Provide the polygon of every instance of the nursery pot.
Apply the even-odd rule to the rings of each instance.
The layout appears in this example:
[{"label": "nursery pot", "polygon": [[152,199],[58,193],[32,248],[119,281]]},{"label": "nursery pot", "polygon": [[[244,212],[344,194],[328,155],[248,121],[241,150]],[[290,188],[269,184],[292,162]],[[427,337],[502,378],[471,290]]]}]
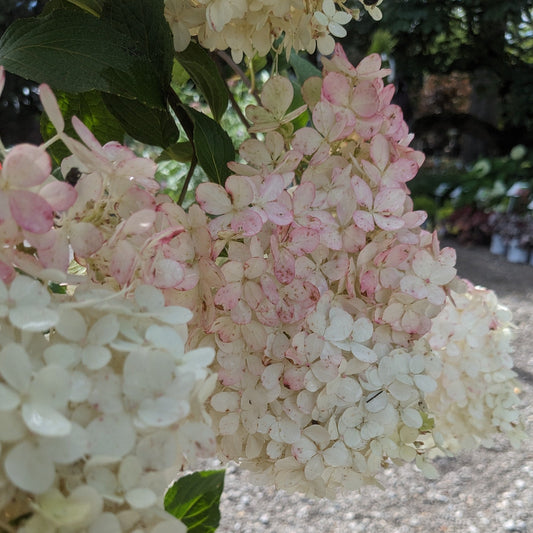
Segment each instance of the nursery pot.
[{"label": "nursery pot", "polygon": [[514,263],[527,263],[528,259],[528,251],[526,248],[519,246],[519,239],[511,239],[508,246],[507,255],[507,261]]},{"label": "nursery pot", "polygon": [[507,250],[505,249],[507,248],[506,243],[502,236],[498,234],[493,234],[491,238],[490,251],[493,255],[505,255]]}]

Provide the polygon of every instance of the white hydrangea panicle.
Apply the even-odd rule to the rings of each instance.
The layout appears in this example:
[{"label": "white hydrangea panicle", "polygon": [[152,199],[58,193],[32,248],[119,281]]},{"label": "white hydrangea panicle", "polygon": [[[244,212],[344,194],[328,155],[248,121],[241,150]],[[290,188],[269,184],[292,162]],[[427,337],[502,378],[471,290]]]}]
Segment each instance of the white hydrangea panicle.
[{"label": "white hydrangea panicle", "polygon": [[[215,0],[165,0],[165,15],[173,34],[175,50],[180,51],[185,49],[191,36],[196,36],[202,46],[211,50],[223,50],[229,48],[235,62],[240,63],[245,55],[250,58],[258,54],[263,57],[269,53],[275,43],[289,55],[292,49],[298,51],[303,49],[312,54],[317,48],[323,54],[328,55],[333,52],[335,43],[334,37],[341,38],[347,35],[345,27],[352,19],[359,20],[359,8],[348,8],[343,0],[312,0],[304,2],[297,0],[270,0],[263,2],[257,2],[250,0],[233,0],[229,1]],[[382,12],[375,6],[365,6],[373,18],[377,18]]]},{"label": "white hydrangea panicle", "polygon": [[497,434],[503,434],[516,448],[526,436],[518,405],[516,374],[512,369],[512,327],[510,311],[498,302],[496,295],[490,290],[468,284],[468,290],[463,293],[452,292],[443,311],[433,321],[432,327],[426,338],[442,362],[442,371],[437,381],[439,387],[427,395],[428,406],[435,418],[435,429],[445,438],[440,447],[453,452],[462,449],[472,449],[481,445],[490,447]]},{"label": "white hydrangea panicle", "polygon": [[[2,407],[0,414],[0,460],[6,476],[4,484],[12,497],[1,500],[0,516],[4,517],[33,512],[32,517],[22,525],[24,531],[97,531],[101,524],[113,523],[116,531],[150,530],[158,524],[172,521],[162,508],[164,492],[178,469],[186,465],[194,465],[197,457],[214,454],[215,440],[203,405],[214,385],[209,368],[215,353],[209,348],[186,351],[187,323],[193,315],[188,309],[165,305],[164,295],[154,287],[138,286],[132,299],[94,286],[77,287],[74,296],[50,293],[43,283],[19,274],[8,288],[0,281],[0,396]],[[23,494],[29,507],[19,513],[13,506]],[[120,515],[130,513],[129,525],[122,525]],[[174,519],[178,531],[182,524]]]}]

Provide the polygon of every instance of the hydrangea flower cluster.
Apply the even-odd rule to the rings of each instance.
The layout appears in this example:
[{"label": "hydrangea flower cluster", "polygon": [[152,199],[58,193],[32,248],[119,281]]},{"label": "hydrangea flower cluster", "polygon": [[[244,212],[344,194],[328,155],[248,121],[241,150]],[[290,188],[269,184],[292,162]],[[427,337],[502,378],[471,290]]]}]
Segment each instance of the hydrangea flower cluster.
[{"label": "hydrangea flower cluster", "polygon": [[390,103],[394,87],[384,85],[380,57],[374,54],[353,68],[338,45],[333,58],[324,61],[324,76],[306,81],[302,90],[312,115],[313,125],[293,132],[290,120],[303,109],[287,113],[293,97],[290,81],[275,76],[265,84],[260,105],[246,109],[254,131],[264,133],[264,142],[253,138],[241,144],[240,155],[247,163],[229,164],[234,171],[223,187],[212,182],[199,185],[196,195],[199,206],[213,217],[208,224],[212,237],[228,254],[221,267],[225,282],[214,294],[215,316],[207,331],[215,338],[219,388],[209,402],[221,453],[253,470],[262,482],[275,483],[278,487],[326,497],[373,482],[386,459],[414,461],[430,476],[435,473],[416,443],[430,428],[424,396],[436,389],[439,364],[424,336],[430,329],[432,320],[444,307],[447,292],[455,285],[455,252],[449,249],[440,250],[436,236],[419,228],[426,214],[414,211],[405,183],[415,175],[424,156],[408,147],[411,138],[399,108]]},{"label": "hydrangea flower cluster", "polygon": [[[412,139],[399,107],[391,104],[394,87],[385,83],[379,55],[371,55],[354,68],[338,44],[331,59],[324,58],[323,77],[309,79],[302,88],[306,106],[290,111],[294,93],[290,81],[276,75],[264,85],[260,105],[247,107],[246,114],[259,138],[245,141],[224,185],[205,183],[196,188],[197,203],[186,211],[158,193],[154,164],[115,142],[102,146],[77,118],[72,121],[80,141],[67,136],[57,102],[47,85],[40,86],[43,105],[58,133],[49,143],[61,140],[73,154],[62,162],[63,182],[52,179],[46,147],[21,146],[11,149],[0,172],[0,399],[1,521],[34,511],[21,531],[180,531],[181,523],[162,512],[162,493],[178,468],[214,451],[251,469],[259,482],[328,498],[376,481],[376,474],[390,462],[414,461],[428,477],[436,475],[422,441],[430,441],[433,426],[463,445],[464,431],[485,442],[492,426],[518,440],[507,356],[507,319],[490,297],[482,296],[485,312],[469,310],[480,301],[475,290],[463,297],[456,275],[454,250],[440,248],[437,236],[421,229],[426,213],[414,211],[406,183],[415,176],[425,157],[408,146]],[[472,349],[471,359],[493,353],[479,368],[487,378],[482,382],[455,352]],[[482,427],[458,417],[465,404],[484,417]],[[294,131],[292,120],[308,108],[313,125]],[[464,385],[464,396],[454,408],[453,375]],[[51,293],[49,281],[70,286],[66,294]],[[471,380],[484,389],[476,398],[468,396]],[[462,324],[473,324],[474,337]]]},{"label": "hydrangea flower cluster", "polygon": [[[185,526],[163,510],[163,494],[179,469],[215,452],[215,438],[204,406],[217,378],[209,369],[214,357],[213,348],[186,349],[191,310],[167,304],[161,288],[168,276],[157,260],[158,246],[148,247],[165,239],[154,236],[138,254],[127,253],[134,245],[145,242],[156,212],[154,162],[138,157],[117,142],[102,146],[76,118],[73,123],[84,144],[67,136],[56,100],[47,86],[41,86],[41,99],[62,140],[74,154],[63,161],[62,170],[70,183],[50,177],[51,163],[45,146],[18,145],[9,152],[0,171],[0,234],[3,242],[0,251],[0,528],[28,512],[33,516],[19,525],[19,531],[30,533],[64,531],[144,531],[154,533],[185,531]],[[71,254],[86,271],[84,275],[70,273]],[[179,225],[166,235],[167,240],[185,230]],[[143,252],[150,256],[142,270],[139,261]],[[49,281],[68,289],[53,292]]]},{"label": "hydrangea flower cluster", "polygon": [[[180,51],[186,48],[193,34],[205,48],[222,50],[230,48],[234,59],[238,64],[242,59],[244,54],[250,58],[258,54],[263,57],[268,54],[277,39],[281,38],[280,47],[290,53],[290,49],[304,50],[312,54],[317,48],[324,55],[332,53],[334,46],[334,37],[345,37],[347,33],[344,26],[353,19],[358,19],[360,10],[347,8],[344,0],[272,0],[261,2],[246,0],[165,0],[165,15],[173,32],[175,49]],[[362,0],[358,1],[376,21],[382,18],[378,6],[383,0],[368,5]]]},{"label": "hydrangea flower cluster", "polygon": [[212,387],[213,379],[206,379],[214,353],[209,348],[186,352],[187,324],[192,315],[186,308],[165,306],[163,294],[152,286],[138,286],[132,298],[93,287],[78,288],[73,297],[54,298],[40,281],[18,274],[8,288],[0,282],[1,329],[0,334],[0,394],[1,398],[0,427],[2,486],[1,514],[5,517],[18,516],[31,494],[33,516],[23,530],[29,532],[65,530],[114,531],[178,531],[181,524],[162,510],[163,495],[178,468],[194,460],[197,455],[213,455],[214,439],[202,406]]},{"label": "hydrangea flower cluster", "polygon": [[431,332],[427,334],[428,341],[442,362],[442,371],[437,380],[439,387],[426,398],[430,410],[434,414],[436,427],[444,438],[444,447],[453,452],[463,449],[472,449],[481,445],[490,447],[496,434],[504,434],[516,448],[526,436],[519,414],[515,408],[519,402],[516,375],[511,369],[513,365],[511,354],[512,327],[510,310],[500,304],[492,291],[469,284],[468,291],[462,294],[452,293],[444,310],[434,319]]}]

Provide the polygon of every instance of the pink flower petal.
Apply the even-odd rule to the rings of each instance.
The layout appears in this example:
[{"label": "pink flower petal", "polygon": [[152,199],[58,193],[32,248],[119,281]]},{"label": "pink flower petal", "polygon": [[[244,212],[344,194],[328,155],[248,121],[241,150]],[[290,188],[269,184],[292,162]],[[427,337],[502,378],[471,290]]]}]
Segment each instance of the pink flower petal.
[{"label": "pink flower petal", "polygon": [[242,295],[242,286],[240,282],[232,282],[220,288],[217,292],[214,299],[215,304],[222,306],[226,310],[230,310],[234,308],[238,303]]},{"label": "pink flower petal", "polygon": [[173,288],[179,285],[183,281],[185,273],[183,267],[179,262],[165,258],[160,258],[155,261],[153,267],[153,285],[158,288],[164,289],[165,288]]},{"label": "pink flower petal", "polygon": [[295,277],[295,257],[286,249],[284,248],[279,250],[278,258],[274,261],[274,273],[279,282],[285,284],[291,283]]},{"label": "pink flower petal", "polygon": [[383,122],[383,118],[379,115],[381,114],[377,114],[369,118],[359,118],[356,123],[355,130],[364,140],[368,140],[372,138],[380,129]]},{"label": "pink flower petal", "polygon": [[[375,77],[376,73],[380,71],[381,65],[381,58],[379,54],[373,53],[362,60],[355,68],[355,74],[359,77],[364,77],[369,74],[371,77]],[[339,49],[342,45],[338,45]]]},{"label": "pink flower petal", "polygon": [[292,142],[292,147],[305,155],[310,155],[315,153],[322,142],[323,138],[314,128],[300,128],[294,135]]},{"label": "pink flower petal", "polygon": [[379,110],[379,99],[377,91],[373,84],[369,81],[362,81],[357,84],[353,91],[352,104],[352,109],[360,116],[364,118],[372,117]]},{"label": "pink flower petal", "polygon": [[232,207],[231,201],[225,189],[219,185],[214,183],[201,183],[196,190],[196,199],[202,209],[210,214],[217,215],[221,215],[229,212]]},{"label": "pink flower petal", "polygon": [[401,217],[390,215],[385,216],[379,213],[375,213],[374,216],[375,221],[378,227],[387,231],[394,231],[404,227],[405,223]]},{"label": "pink flower petal", "polygon": [[321,94],[324,99],[335,105],[347,107],[349,104],[351,90],[351,86],[346,76],[337,72],[330,72],[325,77],[323,81]]},{"label": "pink flower petal", "polygon": [[373,196],[372,191],[368,184],[364,180],[357,176],[354,176],[351,181],[354,192],[355,192],[357,204],[366,208],[371,210],[373,202]]},{"label": "pink flower petal", "polygon": [[273,76],[264,85],[261,95],[261,101],[263,106],[268,110],[277,118],[282,118],[292,102],[294,94],[292,84],[287,78],[280,76]]},{"label": "pink flower petal", "polygon": [[353,219],[355,224],[361,229],[367,232],[373,231],[375,226],[373,217],[371,213],[364,211],[357,210],[353,215]]},{"label": "pink flower petal", "polygon": [[49,203],[42,197],[32,192],[23,190],[10,191],[9,198],[9,203],[12,216],[20,227],[30,232],[39,234],[46,233],[53,225],[53,210]]},{"label": "pink flower petal", "polygon": [[64,132],[64,120],[53,92],[47,84],[41,84],[39,87],[39,93],[41,102],[45,112],[58,133]]},{"label": "pink flower petal", "polygon": [[133,273],[138,255],[137,251],[128,241],[119,241],[113,255],[110,266],[111,274],[121,286],[126,285],[130,280]]},{"label": "pink flower petal", "polygon": [[92,223],[80,222],[72,225],[70,236],[70,242],[76,256],[86,258],[101,248],[104,242],[104,238],[101,232]]},{"label": "pink flower petal", "polygon": [[395,188],[387,188],[378,193],[374,201],[374,210],[383,214],[393,213],[394,214],[398,214],[402,213],[406,195],[405,191],[403,189]]},{"label": "pink flower petal", "polygon": [[56,236],[53,244],[45,249],[39,249],[38,252],[39,259],[45,268],[53,268],[65,272],[67,271],[70,260],[70,254],[67,235],[64,231],[56,230],[49,232]]},{"label": "pink flower petal", "polygon": [[298,227],[291,230],[289,237],[289,243],[288,247],[293,254],[297,256],[312,252],[319,245],[320,239],[318,232],[314,229],[303,227]]},{"label": "pink flower petal", "polygon": [[277,202],[270,202],[264,206],[264,210],[270,220],[275,224],[279,226],[284,226],[290,224],[293,220],[293,216],[291,210],[286,206],[281,203]]},{"label": "pink flower petal", "polygon": [[50,174],[52,167],[50,156],[42,148],[29,144],[20,144],[13,147],[6,157],[3,163],[2,177],[13,187],[21,187],[28,188],[42,183]]},{"label": "pink flower petal", "polygon": [[382,171],[384,170],[387,165],[389,161],[390,153],[390,146],[388,141],[384,135],[378,134],[372,139],[370,147],[370,154],[372,159],[377,167]]},{"label": "pink flower petal", "polygon": [[263,224],[261,217],[255,211],[249,208],[238,213],[232,218],[230,226],[233,231],[238,234],[242,234],[244,236],[251,236],[255,235],[261,231]]},{"label": "pink flower petal", "polygon": [[55,211],[66,211],[74,204],[77,198],[77,192],[75,188],[68,183],[57,180],[47,184],[40,190],[39,195],[45,199]]},{"label": "pink flower petal", "polygon": [[73,115],[71,123],[74,129],[80,138],[86,145],[90,149],[98,153],[102,153],[102,147],[101,145],[93,134],[85,124],[77,117]]},{"label": "pink flower petal", "polygon": [[392,185],[395,183],[404,183],[412,179],[417,173],[419,168],[416,162],[408,159],[400,159],[390,165],[385,172],[382,179],[386,183]]},{"label": "pink flower petal", "polygon": [[335,110],[331,104],[326,101],[319,101],[313,110],[312,117],[313,123],[317,131],[325,137],[328,137],[329,132],[334,126],[336,121],[335,114]]},{"label": "pink flower petal", "polygon": [[247,178],[240,176],[231,176],[226,180],[225,187],[226,191],[229,193],[232,199],[233,206],[238,209],[249,206],[254,201],[254,190]]}]

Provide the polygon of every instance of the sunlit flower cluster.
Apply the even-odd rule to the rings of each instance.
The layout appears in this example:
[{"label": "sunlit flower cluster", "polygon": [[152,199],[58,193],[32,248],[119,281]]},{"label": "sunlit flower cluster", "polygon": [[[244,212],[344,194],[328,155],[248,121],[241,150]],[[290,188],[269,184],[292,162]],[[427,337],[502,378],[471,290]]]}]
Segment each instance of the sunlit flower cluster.
[{"label": "sunlit flower cluster", "polygon": [[[256,55],[266,56],[275,44],[289,53],[291,49],[302,50],[312,53],[317,49],[323,54],[332,54],[335,42],[333,37],[345,37],[347,33],[344,26],[354,19],[359,19],[359,8],[350,9],[344,0],[271,0],[260,2],[245,0],[165,0],[165,15],[173,33],[175,50],[184,50],[190,41],[190,36],[195,35],[204,48],[223,50],[229,47],[236,62],[240,62],[244,54],[250,58]],[[378,7],[382,0],[372,5],[366,5],[362,0],[355,4],[367,10],[374,19],[380,20],[381,12]]]},{"label": "sunlit flower cluster", "polygon": [[516,375],[511,369],[513,365],[511,354],[512,327],[510,311],[499,303],[494,293],[486,288],[469,286],[468,292],[461,294],[453,292],[444,310],[434,319],[431,331],[426,338],[441,360],[443,365],[437,389],[427,397],[428,406],[435,417],[436,428],[444,436],[444,447],[449,450],[472,449],[481,445],[490,447],[496,434],[504,434],[515,447],[526,437],[519,413],[515,408],[519,402]]},{"label": "sunlit flower cluster", "polygon": [[408,147],[410,137],[400,109],[390,103],[394,87],[384,85],[380,57],[374,54],[353,68],[339,46],[331,60],[324,60],[324,75],[304,83],[303,94],[311,113],[313,126],[293,131],[291,120],[306,108],[288,113],[293,96],[291,83],[283,77],[272,77],[264,87],[260,106],[250,106],[246,111],[255,131],[265,134],[264,142],[253,138],[241,144],[240,155],[247,163],[229,164],[235,173],[227,179],[224,187],[213,183],[200,184],[196,196],[199,206],[212,216],[208,230],[226,251],[221,268],[226,283],[214,295],[216,313],[206,332],[214,338],[219,386],[209,405],[219,440],[220,453],[254,471],[261,482],[325,497],[375,481],[375,475],[389,459],[415,461],[429,477],[436,473],[415,443],[431,427],[423,397],[436,389],[440,363],[423,337],[430,329],[432,320],[444,306],[448,290],[455,283],[454,250],[440,249],[436,236],[419,229],[426,215],[413,211],[406,182],[415,176],[424,156]]},{"label": "sunlit flower cluster", "polygon": [[75,532],[90,526],[95,532],[113,526],[113,531],[161,531],[153,528],[160,522],[180,528],[180,524],[162,510],[164,491],[180,466],[195,461],[197,455],[211,455],[214,450],[214,439],[202,406],[212,387],[207,368],[215,355],[209,348],[186,352],[187,324],[192,315],[186,308],[165,306],[163,294],[152,286],[138,286],[132,299],[94,287],[79,288],[73,297],[51,294],[41,282],[19,274],[8,287],[0,283],[0,388],[1,402],[0,423],[2,500],[0,506],[4,522],[19,515],[27,496],[33,496],[33,504],[26,510],[35,512],[23,531],[53,531],[64,526]]}]

